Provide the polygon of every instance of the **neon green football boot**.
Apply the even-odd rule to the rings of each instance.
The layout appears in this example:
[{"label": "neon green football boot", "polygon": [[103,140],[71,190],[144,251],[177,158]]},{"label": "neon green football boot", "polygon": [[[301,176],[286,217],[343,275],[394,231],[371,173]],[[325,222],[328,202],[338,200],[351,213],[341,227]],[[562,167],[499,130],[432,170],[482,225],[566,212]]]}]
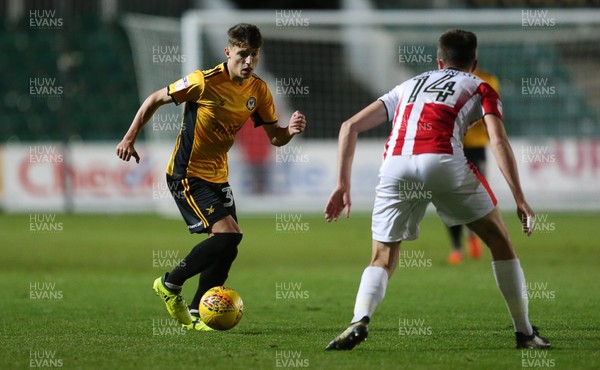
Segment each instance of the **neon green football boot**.
[{"label": "neon green football boot", "polygon": [[175,293],[168,289],[164,284],[164,280],[167,276],[167,273],[164,277],[160,277],[155,280],[153,284],[153,288],[157,295],[162,299],[165,304],[170,316],[177,320],[184,325],[188,325],[192,323],[192,318],[190,314],[186,303],[185,302],[181,293]]},{"label": "neon green football boot", "polygon": [[181,325],[185,328],[189,330],[206,331],[214,331],[216,330],[211,328],[203,322],[199,317],[192,315],[192,323],[187,325],[183,324]]}]

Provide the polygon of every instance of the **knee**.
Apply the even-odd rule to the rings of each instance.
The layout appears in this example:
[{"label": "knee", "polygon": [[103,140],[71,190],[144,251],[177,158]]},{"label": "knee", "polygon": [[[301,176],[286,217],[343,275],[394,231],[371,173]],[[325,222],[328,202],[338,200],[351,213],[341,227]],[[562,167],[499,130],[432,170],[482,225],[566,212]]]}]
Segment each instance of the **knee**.
[{"label": "knee", "polygon": [[373,248],[373,252],[371,261],[370,266],[382,267],[387,273],[390,278],[395,270],[398,263],[400,247],[400,242],[386,243],[378,242],[374,241]]},{"label": "knee", "polygon": [[215,234],[241,234],[241,230],[239,226],[235,220],[232,216],[228,216],[216,222],[211,228],[211,232]]}]

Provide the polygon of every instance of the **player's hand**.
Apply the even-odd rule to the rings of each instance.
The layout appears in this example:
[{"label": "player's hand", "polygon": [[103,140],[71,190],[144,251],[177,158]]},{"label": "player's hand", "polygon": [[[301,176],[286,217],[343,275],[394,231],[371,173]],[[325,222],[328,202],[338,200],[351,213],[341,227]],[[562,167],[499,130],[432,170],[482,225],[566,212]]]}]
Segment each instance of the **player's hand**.
[{"label": "player's hand", "polygon": [[119,158],[125,161],[129,161],[133,156],[136,160],[136,163],[139,163],[140,159],[139,155],[135,149],[133,143],[130,142],[125,140],[123,140],[117,145],[116,149],[116,153]]},{"label": "player's hand", "polygon": [[348,219],[350,215],[351,205],[351,198],[349,189],[345,189],[338,187],[333,191],[327,204],[325,210],[325,217],[328,223],[332,221],[332,220],[337,221],[344,208],[346,209],[345,215]]},{"label": "player's hand", "polygon": [[523,231],[528,237],[532,234],[535,227],[535,214],[526,202],[521,202],[523,203],[517,204],[517,214],[521,222]]},{"label": "player's hand", "polygon": [[305,130],[306,124],[306,118],[301,112],[297,111],[295,111],[292,115],[289,122],[288,129],[288,133],[292,136],[301,133]]}]

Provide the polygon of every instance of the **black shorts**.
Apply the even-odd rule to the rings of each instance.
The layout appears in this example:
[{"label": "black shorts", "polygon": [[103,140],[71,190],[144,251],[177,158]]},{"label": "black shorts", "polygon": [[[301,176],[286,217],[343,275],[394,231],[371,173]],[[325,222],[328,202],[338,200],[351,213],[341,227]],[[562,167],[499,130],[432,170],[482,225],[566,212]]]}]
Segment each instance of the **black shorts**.
[{"label": "black shorts", "polygon": [[167,175],[167,184],[184,220],[187,224],[188,229],[190,233],[207,233],[211,232],[212,225],[218,221],[228,216],[232,216],[237,221],[235,202],[231,188],[228,183],[213,183],[197,178],[187,178],[176,180]]},{"label": "black shorts", "polygon": [[478,147],[474,148],[464,148],[464,152],[466,159],[470,162],[475,165],[475,166],[482,175],[485,176],[486,158],[486,149],[483,147]]}]

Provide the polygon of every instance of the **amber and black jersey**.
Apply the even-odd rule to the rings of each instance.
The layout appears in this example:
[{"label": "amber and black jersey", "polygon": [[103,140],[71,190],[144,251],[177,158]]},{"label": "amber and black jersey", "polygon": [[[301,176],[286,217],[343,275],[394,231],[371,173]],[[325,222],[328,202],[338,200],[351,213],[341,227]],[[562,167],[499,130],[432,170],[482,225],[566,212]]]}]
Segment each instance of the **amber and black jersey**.
[{"label": "amber and black jersey", "polygon": [[224,183],[228,181],[228,171],[227,154],[234,142],[235,135],[251,117],[256,127],[277,122],[272,95],[266,83],[254,74],[240,86],[232,81],[227,70],[226,62],[211,69],[194,72],[169,85],[168,92],[176,104],[185,103],[182,125],[166,173],[174,179],[197,177],[213,183]]},{"label": "amber and black jersey", "polygon": [[[485,148],[489,141],[487,131],[483,122],[483,120],[480,120],[475,124],[469,128],[464,138],[464,148]],[[478,69],[473,73],[473,74],[489,84],[499,95],[500,90],[500,86],[499,81],[497,77],[491,74]]]}]

